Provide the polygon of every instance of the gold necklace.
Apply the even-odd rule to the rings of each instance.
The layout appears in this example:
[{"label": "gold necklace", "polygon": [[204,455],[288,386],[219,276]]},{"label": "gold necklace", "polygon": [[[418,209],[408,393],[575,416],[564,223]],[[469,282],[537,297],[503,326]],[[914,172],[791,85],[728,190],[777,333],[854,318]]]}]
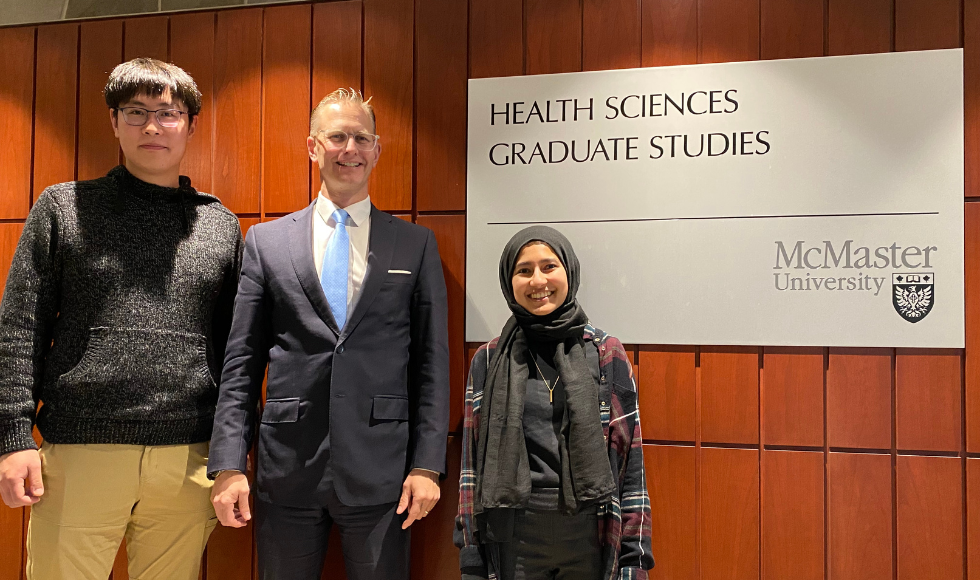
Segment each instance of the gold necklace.
[{"label": "gold necklace", "polygon": [[536,361],[536,357],[534,353],[529,350],[530,355],[531,354],[533,362],[538,372],[541,379],[545,384],[549,391],[549,402],[553,405],[553,396],[554,390],[557,386],[558,381],[560,377],[560,374],[556,375],[556,378],[553,385],[549,385],[548,382]]}]

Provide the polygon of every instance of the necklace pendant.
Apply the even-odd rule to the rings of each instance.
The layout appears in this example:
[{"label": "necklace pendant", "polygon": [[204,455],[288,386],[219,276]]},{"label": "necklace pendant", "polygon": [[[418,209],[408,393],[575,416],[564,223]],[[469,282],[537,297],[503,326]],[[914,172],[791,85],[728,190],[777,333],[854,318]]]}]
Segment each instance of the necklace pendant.
[{"label": "necklace pendant", "polygon": [[549,401],[552,405],[553,403],[553,390],[549,390]]}]

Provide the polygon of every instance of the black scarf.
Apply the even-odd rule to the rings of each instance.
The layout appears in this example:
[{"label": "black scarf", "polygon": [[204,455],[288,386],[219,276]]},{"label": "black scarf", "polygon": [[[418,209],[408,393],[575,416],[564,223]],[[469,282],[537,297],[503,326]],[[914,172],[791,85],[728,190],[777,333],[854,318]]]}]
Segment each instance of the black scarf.
[{"label": "black scarf", "polygon": [[[586,361],[583,336],[588,317],[575,298],[580,281],[579,262],[570,243],[560,232],[546,226],[531,226],[515,234],[505,247],[499,263],[499,276],[502,292],[513,314],[504,326],[489,367],[484,390],[476,460],[475,514],[493,508],[525,508],[531,492],[530,471],[522,424],[526,384],[529,375],[526,337],[538,341],[558,342],[554,362],[565,387],[566,403],[559,442],[561,466],[560,510],[565,513],[576,513],[581,507],[606,501],[616,488],[607,457],[598,404],[598,388]],[[512,274],[521,249],[531,241],[542,241],[554,251],[567,272],[568,293],[564,302],[552,312],[543,316],[534,316],[517,303],[512,291]]]}]

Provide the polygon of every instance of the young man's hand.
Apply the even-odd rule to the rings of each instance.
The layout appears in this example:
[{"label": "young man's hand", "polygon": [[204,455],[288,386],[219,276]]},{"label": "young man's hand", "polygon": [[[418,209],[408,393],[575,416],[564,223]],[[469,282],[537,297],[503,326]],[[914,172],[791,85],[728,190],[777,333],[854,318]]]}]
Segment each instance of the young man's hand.
[{"label": "young man's hand", "polygon": [[8,453],[0,456],[0,496],[7,507],[16,508],[33,505],[39,501],[44,492],[42,478],[40,457],[38,451],[33,449],[28,449]]},{"label": "young man's hand", "polygon": [[246,475],[236,470],[222,471],[216,479],[211,492],[211,500],[220,523],[225,526],[236,528],[244,527],[251,518],[248,498],[250,490]]}]

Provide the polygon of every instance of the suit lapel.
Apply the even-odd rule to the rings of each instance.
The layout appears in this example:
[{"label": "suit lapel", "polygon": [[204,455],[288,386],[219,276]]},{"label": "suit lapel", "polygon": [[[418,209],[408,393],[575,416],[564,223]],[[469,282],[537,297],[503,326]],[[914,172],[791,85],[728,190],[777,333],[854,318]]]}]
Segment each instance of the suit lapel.
[{"label": "suit lapel", "polygon": [[363,317],[377,295],[386,278],[393,254],[397,235],[392,216],[379,210],[372,203],[371,214],[371,230],[369,240],[367,267],[361,290],[353,311],[343,330],[340,342],[351,334]]},{"label": "suit lapel", "polygon": [[289,238],[291,262],[299,282],[312,306],[319,316],[336,335],[340,334],[323,291],[315,268],[312,247],[313,241],[312,222],[316,201],[306,209],[293,215]]}]

